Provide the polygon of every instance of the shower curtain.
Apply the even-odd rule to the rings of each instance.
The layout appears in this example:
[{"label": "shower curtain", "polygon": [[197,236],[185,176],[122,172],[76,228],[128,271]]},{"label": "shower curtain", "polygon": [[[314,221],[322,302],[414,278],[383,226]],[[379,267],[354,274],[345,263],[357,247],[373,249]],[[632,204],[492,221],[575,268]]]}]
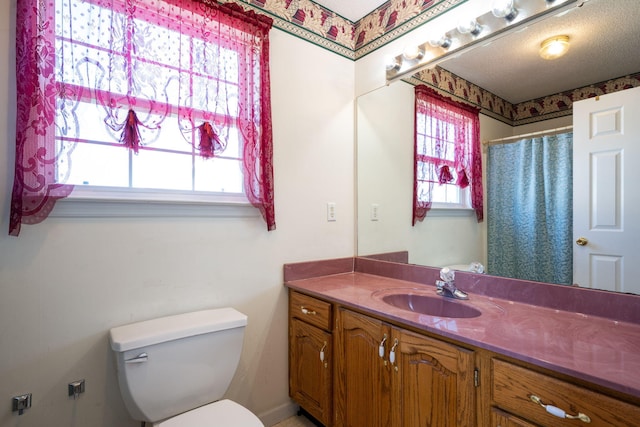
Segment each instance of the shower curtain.
[{"label": "shower curtain", "polygon": [[487,209],[488,259],[487,272],[494,275],[561,284],[572,284],[573,274],[572,215],[572,132],[521,140],[514,143],[489,146],[487,157]]}]

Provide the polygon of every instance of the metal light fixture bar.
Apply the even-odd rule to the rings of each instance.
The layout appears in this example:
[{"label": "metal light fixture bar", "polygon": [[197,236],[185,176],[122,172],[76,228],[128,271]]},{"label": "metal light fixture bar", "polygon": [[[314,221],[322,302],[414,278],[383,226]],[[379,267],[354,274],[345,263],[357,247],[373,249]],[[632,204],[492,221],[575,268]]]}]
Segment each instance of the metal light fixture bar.
[{"label": "metal light fixture bar", "polygon": [[392,59],[392,63],[386,65],[386,78],[387,84],[427,68],[431,68],[445,60],[461,54],[469,50],[479,43],[485,43],[502,37],[516,30],[525,24],[529,25],[560,13],[572,7],[581,6],[586,0],[520,0],[515,2],[516,15],[510,20],[506,18],[498,18],[490,11],[476,18],[479,30],[464,33],[456,28],[452,29],[432,40],[418,46],[416,50],[420,55],[398,55]]}]

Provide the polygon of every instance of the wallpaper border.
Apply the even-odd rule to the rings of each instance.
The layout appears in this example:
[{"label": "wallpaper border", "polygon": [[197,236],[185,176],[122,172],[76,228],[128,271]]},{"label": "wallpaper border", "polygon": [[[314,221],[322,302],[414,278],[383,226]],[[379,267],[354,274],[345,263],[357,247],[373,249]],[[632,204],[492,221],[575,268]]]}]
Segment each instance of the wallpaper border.
[{"label": "wallpaper border", "polygon": [[[358,60],[403,35],[430,21],[443,13],[464,3],[469,0],[390,0],[355,23],[319,5],[312,0],[217,0],[223,3],[234,2],[246,8],[272,17],[276,28],[351,60]],[[515,105],[474,84],[439,67],[424,70],[404,80],[411,84],[426,84],[448,95],[481,108],[483,113],[510,125],[515,126],[571,115],[573,102],[629,88],[640,86],[640,72],[560,93],[526,101]]]}]

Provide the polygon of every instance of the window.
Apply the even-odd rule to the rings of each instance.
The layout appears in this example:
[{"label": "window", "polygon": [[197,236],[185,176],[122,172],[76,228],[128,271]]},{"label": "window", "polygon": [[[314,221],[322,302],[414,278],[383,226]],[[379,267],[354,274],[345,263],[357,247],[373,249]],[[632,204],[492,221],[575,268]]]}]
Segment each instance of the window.
[{"label": "window", "polygon": [[416,149],[419,156],[417,172],[418,197],[420,201],[427,202],[430,191],[432,205],[446,205],[450,207],[470,207],[467,188],[462,188],[456,184],[458,180],[458,174],[454,165],[455,139],[455,125],[452,121],[443,120],[419,112],[416,116],[417,125],[416,130]]},{"label": "window", "polygon": [[415,87],[415,165],[413,224],[424,219],[428,211],[436,203],[441,206],[456,207],[471,207],[475,210],[478,221],[482,221],[482,175],[479,142],[479,127],[478,110],[443,97],[433,90],[423,85]]},{"label": "window", "polygon": [[207,0],[55,0],[54,7],[42,0],[33,7],[32,0],[18,0],[17,75],[27,77],[18,83],[18,129],[16,147],[16,176],[13,195],[10,234],[18,235],[20,223],[36,223],[45,218],[57,199],[68,196],[74,188],[101,194],[129,194],[141,191],[229,200],[235,196],[245,198],[260,210],[270,230],[274,228],[272,153],[268,60],[268,34],[272,19],[249,12],[232,3],[223,5]]},{"label": "window", "polygon": [[[56,66],[57,86],[65,85],[65,92],[59,91],[57,103],[66,102],[68,92],[83,93],[83,97],[74,97],[71,108],[58,108],[56,119],[56,150],[67,154],[58,158],[57,180],[63,184],[190,191],[243,193],[241,160],[242,152],[237,130],[233,124],[238,116],[238,68],[247,66],[239,62],[238,52],[230,45],[208,43],[192,30],[197,20],[186,21],[180,28],[172,28],[154,22],[144,15],[129,14],[119,8],[109,9],[81,0],[56,0],[56,51],[60,52]],[[199,124],[211,120],[222,125],[217,133],[224,133],[213,158],[202,157],[198,149]],[[138,120],[139,144],[131,150],[122,150],[121,133],[126,124],[130,104],[136,106],[130,111],[138,111],[130,120]],[[104,38],[106,30],[116,27],[113,22],[121,23],[118,27],[135,29],[130,37],[114,35]],[[127,74],[100,76],[105,66],[129,70],[136,81],[127,81]],[[73,14],[86,17],[87,25],[79,25],[66,18],[69,8],[73,8]],[[179,116],[180,106],[192,108],[190,116]],[[170,55],[171,49],[178,46],[181,55]],[[136,42],[135,37],[145,37],[145,43]],[[219,80],[220,71],[226,72]]]}]

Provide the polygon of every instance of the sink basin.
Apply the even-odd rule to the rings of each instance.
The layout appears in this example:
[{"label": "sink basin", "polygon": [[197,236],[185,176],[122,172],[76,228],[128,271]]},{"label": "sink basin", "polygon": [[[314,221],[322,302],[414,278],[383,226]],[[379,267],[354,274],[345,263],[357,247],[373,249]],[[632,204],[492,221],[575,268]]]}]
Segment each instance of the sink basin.
[{"label": "sink basin", "polygon": [[382,301],[395,307],[417,313],[433,316],[455,318],[471,318],[480,316],[482,313],[478,309],[461,302],[443,297],[437,297],[408,293],[400,293],[396,294],[389,294],[382,297]]}]

